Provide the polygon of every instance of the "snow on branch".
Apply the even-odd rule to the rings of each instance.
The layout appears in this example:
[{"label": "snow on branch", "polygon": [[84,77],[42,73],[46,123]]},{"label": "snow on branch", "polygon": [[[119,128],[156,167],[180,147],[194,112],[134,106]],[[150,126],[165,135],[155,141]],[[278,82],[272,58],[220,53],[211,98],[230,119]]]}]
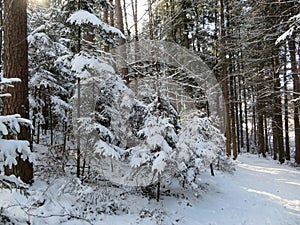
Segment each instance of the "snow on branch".
[{"label": "snow on branch", "polygon": [[[21,79],[17,78],[4,78],[2,75],[2,73],[0,73],[0,88],[2,84],[5,87],[15,87],[11,84],[14,82],[21,82]],[[6,94],[1,94],[0,97],[9,97],[12,95],[8,94],[4,93]]]},{"label": "snow on branch", "polygon": [[14,82],[21,82],[21,79],[17,78],[7,78],[1,77],[0,85],[1,84],[10,84]]},{"label": "snow on branch", "polygon": [[277,38],[276,42],[275,43],[276,45],[281,42],[286,40],[288,38],[292,36],[296,30],[300,29],[300,13],[294,16],[289,19],[289,22],[291,22],[290,28]]},{"label": "snow on branch", "polygon": [[87,69],[93,70],[98,72],[100,73],[104,72],[105,73],[114,73],[114,68],[107,63],[102,61],[100,61],[100,59],[94,56],[91,56],[84,53],[79,53],[75,55],[71,62],[72,67],[71,70],[75,72],[77,75],[78,76],[82,78],[89,78],[91,75]]},{"label": "snow on branch", "polygon": [[0,98],[7,97],[11,97],[11,94],[9,93],[3,93],[5,94],[0,94]]},{"label": "snow on branch", "polygon": [[9,135],[7,134],[11,133],[15,134],[20,132],[20,127],[19,123],[31,126],[32,128],[32,124],[30,120],[22,118],[21,117],[19,114],[14,114],[16,115],[12,115],[0,116],[0,136],[5,135]]},{"label": "snow on branch", "polygon": [[0,139],[0,171],[3,171],[4,167],[5,166],[9,166],[7,167],[12,168],[13,165],[17,165],[17,161],[16,159],[19,154],[21,158],[24,162],[27,158],[30,162],[34,162],[35,158],[34,153],[32,153],[30,149],[30,145],[28,141],[20,140],[8,140]]},{"label": "snow on branch", "polygon": [[77,25],[90,24],[101,28],[108,33],[114,33],[125,39],[126,38],[125,36],[120,30],[105,23],[96,16],[95,15],[84,10],[79,10],[72,14],[67,20],[69,23]]}]

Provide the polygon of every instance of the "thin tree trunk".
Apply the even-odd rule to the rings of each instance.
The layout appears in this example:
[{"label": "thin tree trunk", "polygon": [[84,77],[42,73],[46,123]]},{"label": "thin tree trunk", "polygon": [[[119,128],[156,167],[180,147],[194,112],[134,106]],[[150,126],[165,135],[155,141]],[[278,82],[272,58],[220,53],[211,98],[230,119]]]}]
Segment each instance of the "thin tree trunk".
[{"label": "thin tree trunk", "polygon": [[268,152],[269,152],[269,148],[268,135],[268,124],[266,114],[264,117],[264,128],[265,142],[265,151]]},{"label": "thin tree trunk", "polygon": [[[81,138],[80,131],[78,128],[77,138],[77,155],[76,164],[77,162],[76,169],[76,174],[79,179],[80,177],[80,173],[81,155],[81,143],[80,136]],[[77,80],[77,95],[78,93],[77,102],[77,116],[78,120],[81,116],[80,114],[81,96],[81,90],[80,77],[78,77]],[[78,31],[78,35],[77,48],[77,52],[78,54],[81,50],[81,36],[82,36],[81,32],[81,28],[79,26]],[[82,1],[78,0],[78,4],[77,7],[79,11],[81,8],[81,2]],[[77,126],[78,127],[79,129],[79,126]]]},{"label": "thin tree trunk", "polygon": [[292,38],[288,40],[288,43],[291,60],[292,72],[293,82],[293,86],[294,92],[293,90],[294,108],[294,125],[295,141],[295,145],[296,151],[295,160],[297,164],[300,164],[300,132],[299,113],[299,106],[300,102],[299,97],[300,87],[298,71],[296,57],[296,45],[294,37],[292,37]]},{"label": "thin tree trunk", "polygon": [[241,146],[240,141],[240,127],[239,114],[241,114],[241,112],[239,110],[239,103],[237,93],[238,93],[237,89],[239,88],[237,85],[238,82],[239,84],[239,76],[237,76],[233,78],[234,80],[234,97],[235,103],[234,101],[235,108],[235,112],[236,128],[236,132],[237,148],[237,152],[240,153]]},{"label": "thin tree trunk", "polygon": [[131,0],[132,9],[133,17],[134,26],[134,30],[135,36],[134,34],[135,41],[138,41],[139,40],[138,35],[138,27],[137,12],[137,0]]},{"label": "thin tree trunk", "polygon": [[153,24],[153,20],[152,5],[152,0],[148,0],[148,8],[149,24],[149,38],[150,40],[154,40],[154,35]]},{"label": "thin tree trunk", "polygon": [[125,28],[128,36],[130,37],[130,32],[128,24],[127,12],[126,5],[126,0],[123,0],[123,8],[124,14]]},{"label": "thin tree trunk", "polygon": [[238,95],[238,99],[239,115],[240,132],[240,148],[243,149],[244,147],[244,138],[243,121],[243,116],[242,99],[242,87],[241,83],[242,81],[240,76],[239,78],[239,83],[238,81],[239,86],[238,89],[239,87],[238,91],[239,91]]},{"label": "thin tree trunk", "polygon": [[233,158],[234,160],[237,159],[237,145],[236,128],[235,111],[235,102],[234,87],[234,80],[233,82],[234,77],[232,75],[230,78],[230,88],[231,98],[230,102],[231,118],[231,136],[232,140]]},{"label": "thin tree trunk", "polygon": [[257,144],[257,129],[256,124],[257,126],[256,119],[257,115],[256,104],[253,103],[257,102],[255,100],[255,94],[257,97],[257,93],[256,88],[253,88],[253,95],[252,106],[253,104],[252,109],[252,137],[253,145],[256,146]]},{"label": "thin tree trunk", "polygon": [[[128,85],[129,81],[128,72],[127,61],[127,56],[125,43],[126,43],[124,38],[120,37],[119,38],[119,44],[121,48],[121,52],[120,52],[122,60],[121,70],[121,74],[123,78],[126,82]],[[115,0],[115,7],[117,22],[117,27],[124,35],[124,30],[123,17],[122,8],[120,0]]]},{"label": "thin tree trunk", "polygon": [[273,59],[274,73],[273,71],[275,89],[274,104],[275,104],[274,111],[274,118],[276,122],[275,123],[276,127],[275,128],[276,136],[277,138],[274,137],[273,139],[276,143],[277,148],[279,156],[279,162],[282,163],[285,161],[284,152],[283,133],[282,114],[282,103],[280,87],[281,87],[278,69],[279,63],[278,57],[277,55],[273,57]]},{"label": "thin tree trunk", "polygon": [[[111,7],[109,15],[110,19],[110,26],[114,26],[115,24],[114,13],[114,9],[112,8]],[[113,0],[109,0],[110,5],[112,6],[113,4]]]},{"label": "thin tree trunk", "polygon": [[249,133],[248,120],[248,116],[247,99],[247,93],[246,84],[246,80],[247,79],[243,78],[244,79],[244,83],[243,87],[244,91],[243,90],[244,100],[244,105],[245,121],[245,130],[246,144],[246,148],[247,152],[250,152],[250,148]]},{"label": "thin tree trunk", "polygon": [[258,121],[257,128],[258,144],[259,154],[262,154],[264,158],[265,156],[266,158],[265,149],[264,130],[264,120],[263,111],[262,113],[263,106],[261,102],[263,100],[259,99],[258,98],[257,113]]},{"label": "thin tree trunk", "polygon": [[225,43],[226,45],[225,20],[224,4],[223,0],[220,0],[220,16],[221,36],[221,45],[220,56],[222,64],[223,85],[223,91],[225,107],[225,126],[226,146],[226,154],[229,158],[231,156],[231,152],[230,139],[231,141],[230,132],[230,127],[229,106],[229,102],[227,78],[227,71],[226,54]]},{"label": "thin tree trunk", "polygon": [[286,160],[290,160],[290,151],[289,134],[289,122],[288,101],[287,84],[287,49],[285,45],[284,65],[284,116],[285,134],[285,152]]},{"label": "thin tree trunk", "polygon": [[[104,23],[109,24],[108,17],[108,6],[106,6],[104,7],[103,18],[103,22],[106,22]],[[109,52],[109,45],[107,44],[105,44],[104,49],[105,52]]]}]

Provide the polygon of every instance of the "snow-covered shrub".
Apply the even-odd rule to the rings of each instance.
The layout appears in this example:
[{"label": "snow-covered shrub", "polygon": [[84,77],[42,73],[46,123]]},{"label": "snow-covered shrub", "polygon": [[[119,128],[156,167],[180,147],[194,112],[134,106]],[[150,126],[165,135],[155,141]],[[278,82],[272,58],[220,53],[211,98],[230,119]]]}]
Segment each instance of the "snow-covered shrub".
[{"label": "snow-covered shrub", "polygon": [[178,164],[178,171],[180,179],[181,179],[194,187],[197,187],[198,177],[202,171],[208,167],[212,163],[216,160],[223,155],[225,143],[225,137],[221,134],[220,130],[213,126],[209,118],[201,118],[195,115],[191,120],[184,124],[182,130],[180,131],[179,138],[177,145],[176,160]]},{"label": "snow-covered shrub", "polygon": [[147,100],[142,104],[140,103],[133,108],[131,119],[133,131],[142,141],[140,144],[129,149],[130,160],[131,166],[138,167],[146,165],[150,165],[152,172],[163,172],[168,164],[172,162],[171,158],[177,141],[177,119],[178,115],[176,111],[166,99],[156,96],[155,95],[147,105]]}]

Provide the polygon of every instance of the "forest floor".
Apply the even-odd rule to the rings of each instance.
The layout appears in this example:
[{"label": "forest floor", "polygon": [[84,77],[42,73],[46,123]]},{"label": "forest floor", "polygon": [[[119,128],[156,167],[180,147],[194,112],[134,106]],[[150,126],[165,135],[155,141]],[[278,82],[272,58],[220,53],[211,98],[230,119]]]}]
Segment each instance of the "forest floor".
[{"label": "forest floor", "polygon": [[[153,225],[157,224],[168,225],[295,225],[300,224],[300,169],[286,165],[281,165],[271,159],[260,158],[256,155],[242,154],[235,163],[235,171],[231,173],[215,170],[215,176],[211,176],[209,169],[202,175],[202,187],[196,192],[187,190],[177,187],[171,187],[169,195],[162,195],[160,202],[133,192],[127,192],[116,187],[106,188],[99,187],[99,194],[95,196],[95,190],[82,187],[78,184],[69,185],[74,181],[60,177],[54,179],[49,183],[37,181],[29,188],[30,197],[26,198],[17,191],[0,190],[0,224],[45,224],[83,225],[87,224],[102,225],[125,225],[130,224]],[[71,190],[74,185],[82,191]],[[107,195],[114,195],[113,199]]]}]

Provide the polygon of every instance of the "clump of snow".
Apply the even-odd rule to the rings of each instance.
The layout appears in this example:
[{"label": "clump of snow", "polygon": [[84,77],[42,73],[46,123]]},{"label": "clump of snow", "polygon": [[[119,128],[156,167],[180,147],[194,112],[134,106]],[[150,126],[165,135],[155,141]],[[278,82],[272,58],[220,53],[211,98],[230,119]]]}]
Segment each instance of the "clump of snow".
[{"label": "clump of snow", "polygon": [[71,62],[71,66],[72,66],[71,70],[75,72],[78,77],[83,78],[88,78],[92,76],[90,72],[91,70],[96,71],[101,74],[106,72],[107,73],[114,73],[114,69],[107,63],[102,61],[99,57],[88,55],[87,53],[81,52],[83,53],[79,53],[74,56]]},{"label": "clump of snow", "polygon": [[96,16],[93,14],[87,11],[83,10],[81,10],[74,12],[66,21],[72,24],[79,25],[90,24],[99,27],[104,30],[108,33],[114,33],[120,36],[125,39],[126,38],[122,32],[116,28],[109,25],[105,23]]}]

